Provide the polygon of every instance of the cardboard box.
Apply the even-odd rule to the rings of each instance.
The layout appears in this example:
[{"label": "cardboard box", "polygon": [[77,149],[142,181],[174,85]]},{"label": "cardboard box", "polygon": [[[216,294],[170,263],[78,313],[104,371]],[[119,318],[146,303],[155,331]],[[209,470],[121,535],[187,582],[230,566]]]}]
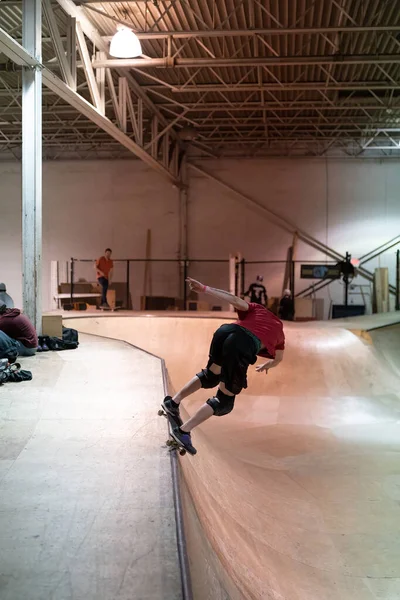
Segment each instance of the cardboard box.
[{"label": "cardboard box", "polygon": [[45,335],[62,338],[62,315],[46,315],[42,317],[42,334]]}]

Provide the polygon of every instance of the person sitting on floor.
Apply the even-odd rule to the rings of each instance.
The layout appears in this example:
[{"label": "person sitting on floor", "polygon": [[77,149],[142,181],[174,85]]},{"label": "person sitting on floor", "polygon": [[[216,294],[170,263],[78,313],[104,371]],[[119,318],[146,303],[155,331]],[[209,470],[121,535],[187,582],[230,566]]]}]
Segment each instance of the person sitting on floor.
[{"label": "person sitting on floor", "polygon": [[35,329],[27,316],[21,313],[20,309],[12,308],[7,308],[5,304],[0,306],[0,330],[16,341],[18,348],[18,356],[31,356],[35,354],[38,346],[38,337]]},{"label": "person sitting on floor", "polygon": [[4,304],[5,304],[7,308],[14,308],[14,304],[13,300],[9,294],[7,293],[6,286],[4,283],[0,283],[0,306]]}]

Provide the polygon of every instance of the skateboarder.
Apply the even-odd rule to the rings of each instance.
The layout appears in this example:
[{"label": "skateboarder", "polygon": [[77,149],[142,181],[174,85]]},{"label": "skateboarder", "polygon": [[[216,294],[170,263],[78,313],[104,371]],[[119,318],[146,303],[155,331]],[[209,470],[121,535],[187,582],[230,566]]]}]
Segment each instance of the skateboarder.
[{"label": "skateboarder", "polygon": [[[208,364],[173,397],[167,395],[162,404],[164,410],[176,419],[177,425],[172,431],[172,436],[192,454],[197,453],[191,442],[191,431],[213,415],[222,416],[231,412],[234,406],[235,397],[247,386],[247,374],[248,366],[255,363],[258,356],[269,358],[267,362],[257,367],[256,371],[268,373],[269,369],[278,365],[282,361],[285,342],[282,323],[279,318],[260,304],[248,302],[225,291],[209,287],[191,278],[187,278],[190,289],[198,293],[203,293],[232,305],[238,313],[238,320],[234,323],[224,324],[214,333],[210,348]],[[182,400],[201,388],[208,389],[218,387],[216,394],[208,399],[191,418],[180,426],[179,406]]]}]

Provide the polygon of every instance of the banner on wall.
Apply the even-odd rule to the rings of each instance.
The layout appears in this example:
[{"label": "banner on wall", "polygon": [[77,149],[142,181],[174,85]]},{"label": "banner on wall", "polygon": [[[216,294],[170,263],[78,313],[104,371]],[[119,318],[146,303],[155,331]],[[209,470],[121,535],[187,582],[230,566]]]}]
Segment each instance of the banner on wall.
[{"label": "banner on wall", "polygon": [[301,279],[339,279],[341,275],[341,270],[340,265],[330,265],[309,264],[305,265],[301,265]]}]

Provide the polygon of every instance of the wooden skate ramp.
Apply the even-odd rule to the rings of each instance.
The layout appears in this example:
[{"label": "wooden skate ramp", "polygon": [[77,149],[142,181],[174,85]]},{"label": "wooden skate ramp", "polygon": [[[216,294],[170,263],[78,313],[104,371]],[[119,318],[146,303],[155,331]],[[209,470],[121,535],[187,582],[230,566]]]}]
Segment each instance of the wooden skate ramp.
[{"label": "wooden skate ramp", "polygon": [[[338,326],[289,324],[285,329],[287,346],[283,363],[266,376],[250,368],[249,387],[236,400],[235,410],[228,416],[210,419],[192,437],[199,454],[181,459],[188,520],[188,536],[195,600],[253,599],[298,600],[394,600],[400,598],[400,390],[398,373],[387,362],[398,347],[392,326],[385,356],[384,330],[380,330],[380,352],[369,342]],[[173,386],[177,389],[205,365],[212,332],[223,322],[223,318],[105,316],[67,320],[67,324],[82,331],[126,340],[165,359]],[[210,391],[201,390],[184,403],[189,415],[210,396]],[[138,402],[133,389],[132,400]]]}]

